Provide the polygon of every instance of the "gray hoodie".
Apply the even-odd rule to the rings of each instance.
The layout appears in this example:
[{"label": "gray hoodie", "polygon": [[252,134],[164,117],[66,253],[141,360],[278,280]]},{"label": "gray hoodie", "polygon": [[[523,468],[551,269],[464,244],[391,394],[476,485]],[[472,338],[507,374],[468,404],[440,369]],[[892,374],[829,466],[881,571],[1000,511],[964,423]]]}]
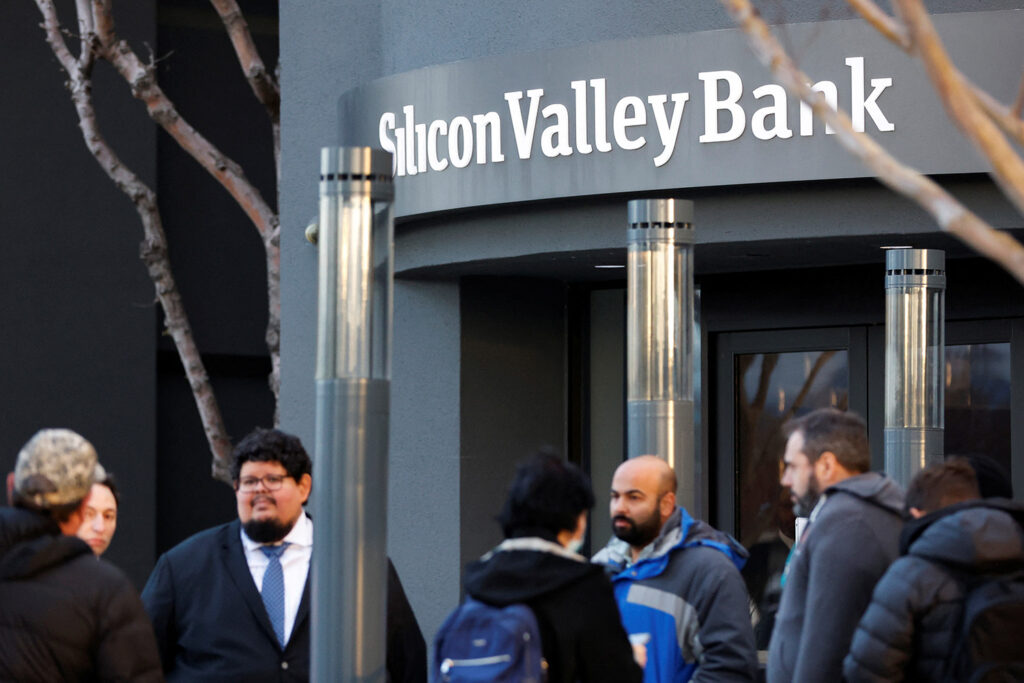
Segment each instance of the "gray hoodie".
[{"label": "gray hoodie", "polygon": [[861,616],[870,602],[874,585],[898,556],[902,518],[903,492],[894,481],[877,473],[867,473],[845,479],[824,491],[826,498],[815,520],[809,525],[790,559],[774,630],[770,642],[767,675],[769,683],[841,680],[843,660]]}]

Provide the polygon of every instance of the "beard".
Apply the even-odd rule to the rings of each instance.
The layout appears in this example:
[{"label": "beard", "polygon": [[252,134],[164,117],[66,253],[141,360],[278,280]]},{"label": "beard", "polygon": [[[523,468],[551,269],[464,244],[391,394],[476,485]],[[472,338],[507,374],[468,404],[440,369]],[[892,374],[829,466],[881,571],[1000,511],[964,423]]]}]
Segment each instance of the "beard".
[{"label": "beard", "polygon": [[245,532],[248,537],[255,542],[263,544],[277,543],[283,539],[291,530],[295,523],[287,525],[276,519],[258,520],[251,519],[242,525]]},{"label": "beard", "polygon": [[807,490],[804,495],[796,499],[793,503],[793,512],[796,517],[808,517],[820,498],[820,488],[813,472],[809,478]]},{"label": "beard", "polygon": [[[643,548],[653,541],[659,535],[662,525],[657,507],[651,516],[644,520],[639,521],[624,515],[617,515],[612,520],[612,531],[615,536],[635,548]],[[626,522],[626,527],[616,526],[615,522]]]}]

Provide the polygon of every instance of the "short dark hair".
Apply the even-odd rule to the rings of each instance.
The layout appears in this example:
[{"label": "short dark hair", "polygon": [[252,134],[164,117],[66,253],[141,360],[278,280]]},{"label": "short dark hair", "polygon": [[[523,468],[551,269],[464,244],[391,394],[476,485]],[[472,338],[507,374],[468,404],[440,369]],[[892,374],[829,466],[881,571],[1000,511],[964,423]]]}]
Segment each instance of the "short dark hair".
[{"label": "short dark hair", "polygon": [[257,427],[240,441],[234,448],[231,475],[233,481],[237,483],[243,465],[247,462],[278,462],[283,466],[289,476],[298,482],[304,474],[312,474],[312,464],[310,458],[298,437],[276,429],[268,429]]},{"label": "short dark hair", "polygon": [[1013,491],[1012,482],[1009,474],[999,461],[988,455],[980,453],[962,454],[974,471],[977,478],[979,492],[982,498],[1000,497],[1013,499]]},{"label": "short dark hair", "polygon": [[978,483],[974,469],[965,458],[953,457],[942,463],[930,466],[917,473],[908,486],[905,497],[904,510],[908,513],[911,507],[927,513],[955,503],[980,498]]},{"label": "short dark hair", "polygon": [[97,483],[106,487],[109,489],[115,501],[116,506],[119,508],[121,503],[119,491],[114,476],[109,472],[107,472],[106,477]]},{"label": "short dark hair", "polygon": [[74,502],[54,505],[44,507],[37,504],[27,497],[22,495],[16,491],[14,491],[11,498],[11,502],[13,507],[29,510],[48,517],[58,524],[62,524],[68,521],[72,514],[81,508],[84,498]]},{"label": "short dark hair", "polygon": [[853,412],[843,411],[833,408],[821,408],[786,423],[784,429],[787,437],[797,432],[801,433],[804,439],[803,451],[812,465],[826,452],[832,452],[841,466],[852,472],[861,473],[869,471],[871,467],[870,450],[867,434],[866,424],[860,416]]},{"label": "short dark hair", "polygon": [[497,518],[506,538],[542,530],[553,536],[564,530],[574,531],[579,514],[592,508],[595,500],[589,479],[577,466],[564,460],[552,449],[544,448],[530,458],[518,464],[504,504]]}]

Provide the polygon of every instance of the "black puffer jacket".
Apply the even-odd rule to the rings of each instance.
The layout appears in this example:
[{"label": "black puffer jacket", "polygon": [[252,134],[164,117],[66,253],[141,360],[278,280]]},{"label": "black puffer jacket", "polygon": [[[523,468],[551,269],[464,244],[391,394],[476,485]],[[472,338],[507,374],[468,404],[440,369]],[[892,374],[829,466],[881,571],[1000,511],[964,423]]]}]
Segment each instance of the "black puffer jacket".
[{"label": "black puffer jacket", "polygon": [[24,683],[70,681],[163,681],[160,664],[151,625],[133,586],[118,568],[95,557],[89,547],[78,538],[62,535],[56,524],[46,516],[15,508],[0,508],[0,680]]},{"label": "black puffer jacket", "polygon": [[902,557],[892,564],[875,589],[872,600],[859,625],[844,663],[844,676],[851,682],[869,682],[915,680],[941,680],[960,624],[964,594],[963,581],[948,570],[947,564],[964,573],[983,573],[1013,562],[1024,563],[1024,506],[1007,501],[984,500],[947,507],[908,524],[901,539]]}]

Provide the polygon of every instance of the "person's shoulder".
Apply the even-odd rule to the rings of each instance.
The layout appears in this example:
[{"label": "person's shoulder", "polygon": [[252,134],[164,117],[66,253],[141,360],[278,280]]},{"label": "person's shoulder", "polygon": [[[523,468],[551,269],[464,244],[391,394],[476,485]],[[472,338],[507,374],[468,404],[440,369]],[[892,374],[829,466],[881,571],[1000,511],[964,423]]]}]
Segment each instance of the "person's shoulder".
[{"label": "person's shoulder", "polygon": [[65,572],[76,577],[79,584],[92,590],[111,591],[117,592],[128,590],[134,595],[137,591],[128,576],[117,566],[101,558],[97,557],[91,553],[82,554],[70,559],[64,566]]},{"label": "person's shoulder", "polygon": [[239,526],[237,519],[232,521],[200,531],[182,541],[167,551],[164,555],[169,561],[176,561],[180,559],[185,559],[194,562],[196,557],[195,553],[213,548],[230,541],[233,535],[238,540]]},{"label": "person's shoulder", "polygon": [[679,575],[685,574],[693,574],[701,578],[703,583],[707,581],[720,581],[727,577],[739,577],[739,572],[732,558],[722,549],[703,544],[680,547],[673,551],[668,572]]}]

